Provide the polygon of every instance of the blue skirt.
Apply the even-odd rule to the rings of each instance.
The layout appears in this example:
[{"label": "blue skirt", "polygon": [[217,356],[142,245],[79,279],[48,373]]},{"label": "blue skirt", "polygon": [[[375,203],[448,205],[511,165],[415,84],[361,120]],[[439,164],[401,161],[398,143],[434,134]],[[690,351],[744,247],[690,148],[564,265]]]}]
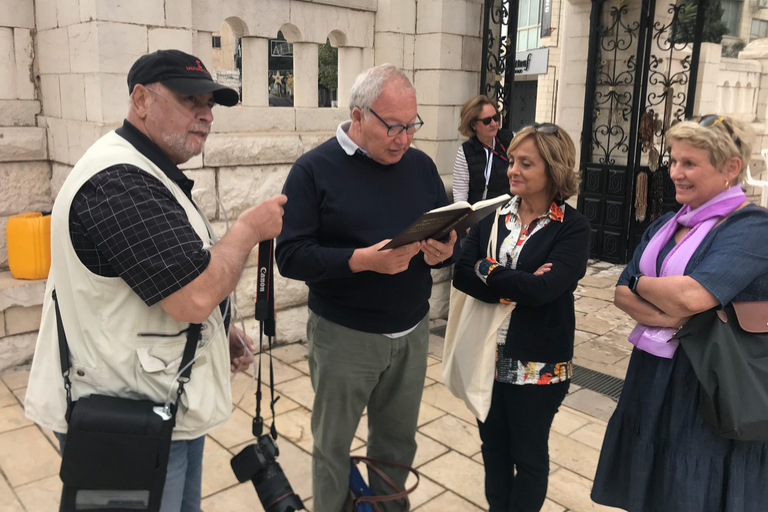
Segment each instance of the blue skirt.
[{"label": "blue skirt", "polygon": [[748,442],[731,440],[717,436],[698,415],[699,385],[689,360],[681,346],[672,359],[663,359],[635,349],[632,354],[621,398],[607,427],[591,497],[599,504],[621,508],[632,512],[768,512],[768,442]]}]

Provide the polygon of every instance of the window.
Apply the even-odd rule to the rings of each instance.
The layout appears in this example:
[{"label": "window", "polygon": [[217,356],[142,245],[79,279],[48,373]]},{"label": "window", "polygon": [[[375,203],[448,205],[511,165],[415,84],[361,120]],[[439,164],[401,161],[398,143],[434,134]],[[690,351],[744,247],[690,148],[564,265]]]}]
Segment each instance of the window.
[{"label": "window", "polygon": [[221,47],[221,36],[212,36],[212,47],[220,49]]},{"label": "window", "polygon": [[723,15],[722,20],[727,28],[727,35],[738,36],[739,33],[740,17],[743,6],[743,2],[739,0],[722,0],[721,5],[723,9]]},{"label": "window", "polygon": [[765,38],[768,37],[768,20],[753,19],[752,21],[750,35],[750,41],[761,38]]},{"label": "window", "polygon": [[540,0],[520,0],[519,3],[517,40],[516,51],[522,51],[530,49],[538,48],[540,43],[540,22],[539,18]]},{"label": "window", "polygon": [[768,0],[758,0],[758,4],[759,8],[768,8]]}]

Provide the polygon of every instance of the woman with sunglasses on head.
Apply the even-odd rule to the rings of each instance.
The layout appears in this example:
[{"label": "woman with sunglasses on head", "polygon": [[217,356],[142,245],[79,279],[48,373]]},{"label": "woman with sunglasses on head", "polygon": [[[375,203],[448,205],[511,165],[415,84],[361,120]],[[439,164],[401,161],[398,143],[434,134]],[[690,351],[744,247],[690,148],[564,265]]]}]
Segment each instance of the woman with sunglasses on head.
[{"label": "woman with sunglasses on head", "polygon": [[633,349],[621,398],[607,428],[592,492],[593,501],[633,512],[768,512],[768,442],[731,440],[717,435],[699,416],[699,383],[688,357],[673,335],[691,316],[734,301],[768,301],[768,252],[764,243],[768,235],[768,212],[748,202],[740,185],[746,173],[754,137],[748,127],[738,120],[720,116],[706,116],[676,124],[665,133],[670,146],[670,174],[681,210],[664,215],[650,225],[615,288],[615,305],[639,322],[629,336]]},{"label": "woman with sunglasses on head", "polygon": [[471,204],[481,200],[494,198],[507,193],[509,188],[506,172],[508,165],[506,151],[514,133],[500,129],[500,114],[495,103],[483,94],[471,99],[462,106],[460,114],[459,132],[470,139],[460,146],[454,163],[453,178],[453,192],[454,202],[467,201]]},{"label": "woman with sunglasses on head", "polygon": [[[578,191],[579,178],[575,171],[575,148],[570,136],[556,125],[547,123],[524,128],[512,139],[508,152],[508,184],[512,199],[498,211],[471,228],[454,272],[454,287],[479,300],[495,304],[514,302],[516,306],[497,332],[496,371],[490,410],[484,421],[478,421],[486,473],[485,490],[491,512],[534,512],[540,510],[545,500],[549,473],[548,438],[553,418],[569,388],[575,331],[574,291],[580,278],[585,275],[589,251],[590,227],[588,219],[563,201]],[[494,225],[497,229],[498,251],[491,260],[486,252]]]}]

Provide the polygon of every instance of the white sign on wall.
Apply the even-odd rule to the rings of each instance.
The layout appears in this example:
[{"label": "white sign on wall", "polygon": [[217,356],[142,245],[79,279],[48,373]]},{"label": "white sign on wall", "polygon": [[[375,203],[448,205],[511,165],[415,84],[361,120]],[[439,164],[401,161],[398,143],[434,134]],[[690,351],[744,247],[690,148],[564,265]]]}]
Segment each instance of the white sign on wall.
[{"label": "white sign on wall", "polygon": [[535,49],[516,52],[515,67],[515,75],[538,75],[547,73],[549,52],[549,47]]}]

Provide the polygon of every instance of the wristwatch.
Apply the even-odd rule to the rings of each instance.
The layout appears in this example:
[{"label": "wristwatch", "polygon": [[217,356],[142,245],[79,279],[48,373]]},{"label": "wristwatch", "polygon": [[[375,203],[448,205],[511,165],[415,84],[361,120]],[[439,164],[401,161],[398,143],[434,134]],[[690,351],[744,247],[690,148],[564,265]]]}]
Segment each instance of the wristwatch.
[{"label": "wristwatch", "polygon": [[637,286],[640,278],[644,275],[642,274],[635,274],[630,277],[628,285],[629,289],[635,294],[638,294],[637,290]]}]

